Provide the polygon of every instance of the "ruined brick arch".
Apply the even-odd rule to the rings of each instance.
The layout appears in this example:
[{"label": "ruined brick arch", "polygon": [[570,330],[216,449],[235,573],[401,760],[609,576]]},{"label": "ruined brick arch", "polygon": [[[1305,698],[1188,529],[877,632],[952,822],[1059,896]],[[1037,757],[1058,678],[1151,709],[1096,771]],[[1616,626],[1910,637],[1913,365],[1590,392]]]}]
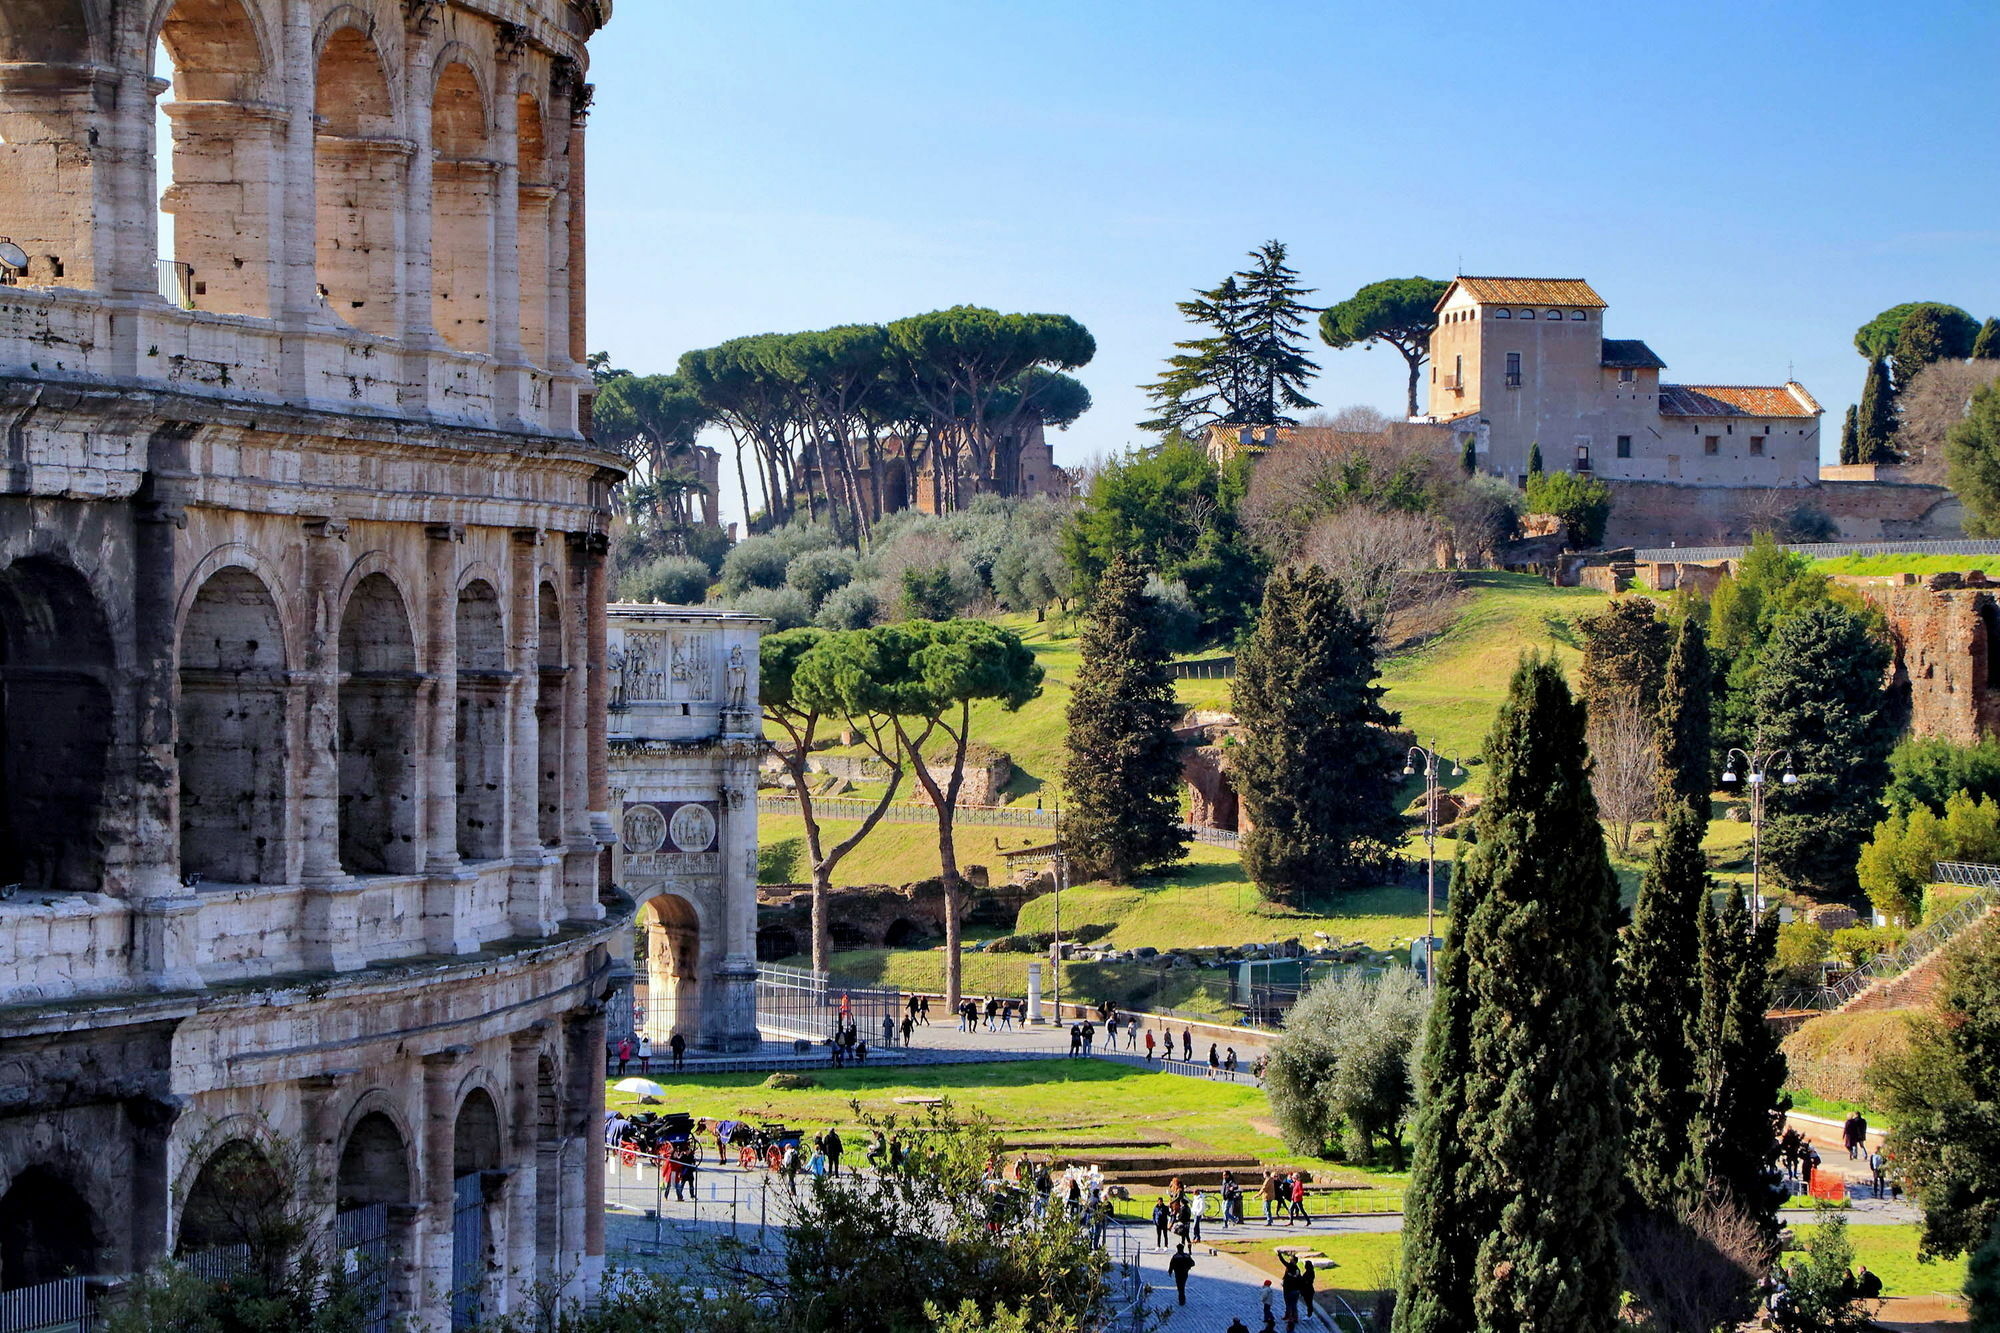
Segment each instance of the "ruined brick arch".
[{"label": "ruined brick arch", "polygon": [[178,659],[179,698],[176,756],[179,769],[180,863],[183,876],[230,883],[279,884],[290,880],[290,740],[293,693],[281,614],[270,589],[258,575],[239,565],[226,566],[207,577],[196,591],[180,625]]},{"label": "ruined brick arch", "polygon": [[475,56],[463,46],[450,45],[438,54],[432,96],[432,324],[447,344],[460,351],[483,353],[493,351],[492,302],[495,201],[499,165],[492,156],[492,110],[488,89],[476,71]]},{"label": "ruined brick arch", "polygon": [[114,650],[101,605],[84,574],[66,560],[36,554],[0,568],[0,883],[22,882],[48,891],[91,892],[102,890],[106,847],[107,774],[113,740]]},{"label": "ruined brick arch", "polygon": [[315,268],[320,298],[329,314],[363,331],[392,337],[401,331],[403,193],[413,145],[404,135],[389,64],[374,38],[375,24],[361,11],[345,5],[326,19],[316,46],[315,109],[317,124],[314,159],[316,203]]},{"label": "ruined brick arch", "polygon": [[494,583],[476,573],[459,588],[456,611],[457,677],[456,761],[457,769],[457,851],[464,860],[492,860],[506,854],[507,761],[508,699],[513,676],[508,670],[504,613]]},{"label": "ruined brick arch", "polygon": [[417,820],[418,660],[407,602],[388,574],[377,570],[359,577],[344,600],[340,618],[338,738],[340,863],[349,872],[408,874],[418,869]]}]

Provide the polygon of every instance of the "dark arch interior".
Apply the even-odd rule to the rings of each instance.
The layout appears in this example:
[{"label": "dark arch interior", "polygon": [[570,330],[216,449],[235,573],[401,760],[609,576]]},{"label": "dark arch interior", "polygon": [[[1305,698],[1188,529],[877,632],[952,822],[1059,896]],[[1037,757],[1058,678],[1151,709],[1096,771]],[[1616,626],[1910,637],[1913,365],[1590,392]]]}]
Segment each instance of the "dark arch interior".
[{"label": "dark arch interior", "polygon": [[504,626],[497,593],[490,583],[476,579],[460,591],[456,611],[457,676],[457,849],[464,860],[482,860],[505,856],[506,746],[508,686]]},{"label": "dark arch interior", "polygon": [[898,918],[890,924],[884,935],[884,946],[891,948],[906,948],[919,946],[929,938],[928,934],[920,927],[906,919]]},{"label": "dark arch interior", "polygon": [[545,581],[540,585],[538,597],[539,637],[539,688],[536,707],[537,733],[537,785],[538,839],[544,847],[562,844],[562,793],[565,767],[563,718],[565,681],[561,605],[555,589]]},{"label": "dark arch interior", "polygon": [[343,1150],[338,1171],[337,1205],[343,1209],[379,1204],[396,1204],[411,1201],[406,1143],[392,1120],[381,1112],[372,1112],[356,1123]]},{"label": "dark arch interior", "polygon": [[497,1168],[500,1164],[501,1144],[500,1120],[493,1098],[483,1088],[475,1088],[465,1098],[458,1115],[454,1132],[454,1177]]},{"label": "dark arch interior", "polygon": [[181,794],[181,866],[183,874],[232,883],[281,883],[286,881],[286,658],[276,605],[264,583],[245,569],[220,570],[202,586],[182,628],[180,643],[180,723],[177,749]]},{"label": "dark arch interior", "polygon": [[340,852],[343,868],[360,873],[412,873],[417,867],[415,836],[417,681],[410,624],[402,598],[387,576],[372,573],[357,584],[343,613],[340,644],[342,680],[339,696]]},{"label": "dark arch interior", "polygon": [[37,1165],[20,1173],[0,1200],[0,1291],[36,1286],[74,1275],[88,1275],[94,1271],[100,1243],[97,1224],[88,1203],[61,1175]]},{"label": "dark arch interior", "polygon": [[869,942],[859,929],[850,923],[842,920],[834,920],[830,922],[829,933],[832,945],[837,949],[855,949],[867,947]]},{"label": "dark arch interior", "polygon": [[105,622],[82,574],[53,560],[30,557],[0,571],[0,883],[22,882],[32,889],[88,893],[101,889],[104,854],[100,817],[105,797],[107,753],[111,742],[111,705],[107,684],[113,660]]},{"label": "dark arch interior", "polygon": [[285,1177],[264,1151],[246,1140],[235,1140],[219,1148],[202,1166],[183,1204],[175,1255],[182,1257],[225,1246],[256,1245],[270,1242],[287,1221],[291,1196]]},{"label": "dark arch interior", "polygon": [[756,940],[756,953],[759,962],[774,962],[793,956],[799,952],[797,937],[790,929],[783,927],[763,927],[758,930]]}]

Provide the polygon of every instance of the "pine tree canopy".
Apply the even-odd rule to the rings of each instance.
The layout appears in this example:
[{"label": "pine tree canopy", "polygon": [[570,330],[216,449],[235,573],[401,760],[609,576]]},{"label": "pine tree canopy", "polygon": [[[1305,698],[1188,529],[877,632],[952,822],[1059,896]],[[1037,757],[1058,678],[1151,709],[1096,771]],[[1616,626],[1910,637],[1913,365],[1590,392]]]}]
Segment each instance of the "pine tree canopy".
[{"label": "pine tree canopy", "polygon": [[1172,732],[1182,713],[1151,598],[1145,594],[1145,571],[1121,556],[1113,559],[1097,585],[1080,647],[1082,659],[1069,706],[1063,786],[1069,800],[1060,820],[1062,845],[1080,875],[1126,882],[1139,872],[1180,860],[1189,839],[1180,817],[1181,746]]},{"label": "pine tree canopy", "polygon": [[1951,427],[1946,440],[1947,482],[1966,507],[1965,531],[1971,536],[1989,536],[2000,532],[2000,383],[1986,385],[1974,394],[1964,419]]},{"label": "pine tree canopy", "polygon": [[1329,346],[1339,349],[1385,342],[1405,358],[1407,370],[1407,415],[1417,416],[1417,393],[1421,368],[1429,355],[1429,341],[1437,322],[1436,307],[1450,284],[1438,280],[1414,277],[1379,281],[1362,287],[1352,296],[1324,311],[1320,320],[1320,336]]},{"label": "pine tree canopy", "polygon": [[1263,894],[1275,901],[1296,904],[1313,895],[1376,881],[1405,832],[1393,798],[1401,781],[1402,753],[1391,731],[1398,718],[1379,704],[1384,690],[1372,683],[1376,668],[1373,626],[1349,609],[1337,583],[1316,567],[1281,570],[1267,582],[1258,628],[1239,656],[1232,701],[1243,735],[1230,752],[1230,771],[1252,829],[1240,842],[1244,868]]},{"label": "pine tree canopy", "polygon": [[1215,288],[1197,292],[1192,300],[1176,303],[1186,320],[1213,332],[1178,343],[1163,375],[1145,390],[1158,407],[1158,416],[1141,423],[1141,429],[1195,436],[1211,425],[1295,425],[1294,412],[1318,405],[1304,391],[1319,367],[1305,352],[1307,319],[1316,309],[1303,300],[1314,292],[1297,284],[1297,273],[1286,264],[1286,246],[1273,239],[1251,252],[1252,265],[1228,276]]},{"label": "pine tree canopy", "polygon": [[2000,318],[1989,317],[1982,324],[1970,350],[1970,358],[1975,360],[2000,359]]},{"label": "pine tree canopy", "polygon": [[1463,1333],[1474,1329],[1608,1331],[1616,1324],[1620,1282],[1614,1223],[1621,1189],[1620,1122],[1613,1071],[1619,1045],[1613,978],[1617,893],[1591,791],[1583,709],[1553,661],[1528,659],[1518,668],[1484,752],[1492,769],[1473,848],[1454,875],[1452,916],[1421,1079],[1424,1090],[1395,1322],[1396,1333]]},{"label": "pine tree canopy", "polygon": [[1779,618],[1766,648],[1756,688],[1756,748],[1769,752],[1788,751],[1796,782],[1785,785],[1774,772],[1766,787],[1762,838],[1764,863],[1784,885],[1846,895],[1857,893],[1856,862],[1879,817],[1897,727],[1889,712],[1885,680],[1890,652],[1869,620],[1843,604],[1824,602]]}]

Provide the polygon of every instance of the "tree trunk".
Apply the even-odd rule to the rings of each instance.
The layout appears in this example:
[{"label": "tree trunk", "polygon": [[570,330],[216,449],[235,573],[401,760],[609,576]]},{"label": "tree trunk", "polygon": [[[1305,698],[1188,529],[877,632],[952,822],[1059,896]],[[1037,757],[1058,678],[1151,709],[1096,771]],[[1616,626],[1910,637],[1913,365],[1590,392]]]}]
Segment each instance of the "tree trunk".
[{"label": "tree trunk", "polygon": [[811,970],[823,975],[831,973],[831,952],[829,912],[830,876],[829,868],[815,861],[811,890]]},{"label": "tree trunk", "polygon": [[939,850],[945,901],[945,983],[947,1012],[954,1011],[961,1000],[962,958],[962,888],[957,865],[953,837],[953,810],[949,804],[939,806]]},{"label": "tree trunk", "polygon": [[1420,370],[1424,357],[1420,356],[1405,356],[1408,366],[1407,389],[1407,418],[1417,417],[1417,397],[1420,379]]}]

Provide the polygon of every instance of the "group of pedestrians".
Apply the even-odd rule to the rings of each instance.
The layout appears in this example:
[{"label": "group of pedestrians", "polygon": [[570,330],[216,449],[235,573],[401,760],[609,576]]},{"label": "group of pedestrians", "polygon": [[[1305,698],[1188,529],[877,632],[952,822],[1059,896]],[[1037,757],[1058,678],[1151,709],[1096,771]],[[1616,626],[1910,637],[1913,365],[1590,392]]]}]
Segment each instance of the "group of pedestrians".
[{"label": "group of pedestrians", "polygon": [[1286,1173],[1267,1172],[1259,1188],[1259,1197],[1262,1202],[1265,1226],[1276,1225],[1275,1213],[1283,1213],[1283,1225],[1290,1226],[1296,1224],[1310,1225],[1313,1221],[1306,1206],[1309,1177],[1302,1169]]},{"label": "group of pedestrians", "polygon": [[[628,1067],[636,1058],[641,1075],[650,1074],[650,1062],[654,1054],[654,1045],[649,1035],[641,1034],[636,1037],[628,1036],[621,1038],[611,1052],[616,1064],[616,1077],[624,1078]],[[668,1043],[671,1062],[670,1067],[673,1072],[682,1072],[685,1067],[686,1039],[682,1033],[674,1031]]]},{"label": "group of pedestrians", "polygon": [[1026,1025],[1026,1002],[989,996],[982,1002],[969,997],[961,1001],[958,1010],[958,1032],[979,1032],[983,1018],[985,1032],[1012,1031],[1017,1021],[1024,1029]]}]

